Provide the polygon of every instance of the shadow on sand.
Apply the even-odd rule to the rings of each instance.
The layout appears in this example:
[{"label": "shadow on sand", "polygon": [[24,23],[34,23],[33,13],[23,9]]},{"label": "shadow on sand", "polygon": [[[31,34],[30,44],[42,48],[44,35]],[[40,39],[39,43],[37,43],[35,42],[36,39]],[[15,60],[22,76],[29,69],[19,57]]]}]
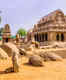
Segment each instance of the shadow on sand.
[{"label": "shadow on sand", "polygon": [[15,73],[12,67],[5,69],[5,71],[0,71],[0,74],[4,74]]},{"label": "shadow on sand", "polygon": [[32,65],[28,63],[24,63],[23,65],[28,66],[32,66]]},{"label": "shadow on sand", "polygon": [[27,63],[22,64],[26,66],[37,67],[44,67],[42,65],[40,66],[41,65],[37,66],[39,65],[34,65],[27,62]]}]

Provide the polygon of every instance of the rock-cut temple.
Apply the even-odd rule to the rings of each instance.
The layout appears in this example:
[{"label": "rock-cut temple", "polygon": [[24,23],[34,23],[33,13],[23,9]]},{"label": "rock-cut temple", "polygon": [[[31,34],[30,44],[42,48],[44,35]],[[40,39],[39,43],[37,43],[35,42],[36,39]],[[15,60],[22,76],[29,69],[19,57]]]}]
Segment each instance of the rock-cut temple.
[{"label": "rock-cut temple", "polygon": [[36,41],[41,42],[39,43],[43,44],[47,42],[58,41],[62,41],[62,42],[66,41],[66,17],[62,11],[61,10],[58,10],[54,11],[47,15],[41,18],[40,21],[36,22],[38,23],[34,25],[34,27],[31,32],[28,32],[29,36],[28,34],[28,39],[30,40],[34,39]]}]

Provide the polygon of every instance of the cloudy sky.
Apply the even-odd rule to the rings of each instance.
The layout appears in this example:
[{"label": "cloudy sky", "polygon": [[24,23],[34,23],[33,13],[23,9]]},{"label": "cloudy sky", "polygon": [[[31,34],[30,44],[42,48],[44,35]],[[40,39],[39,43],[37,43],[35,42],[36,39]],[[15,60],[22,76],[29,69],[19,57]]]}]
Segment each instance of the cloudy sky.
[{"label": "cloudy sky", "polygon": [[33,24],[37,23],[38,19],[39,21],[41,17],[44,16],[50,12],[54,11],[52,10],[61,9],[66,15],[66,0],[0,0],[0,9],[2,12],[1,11],[0,16],[2,16],[2,21],[0,25],[0,27],[5,26],[3,25],[7,23],[10,24],[11,30],[12,30],[12,34],[15,34],[19,28],[25,28],[27,30],[33,27]]}]

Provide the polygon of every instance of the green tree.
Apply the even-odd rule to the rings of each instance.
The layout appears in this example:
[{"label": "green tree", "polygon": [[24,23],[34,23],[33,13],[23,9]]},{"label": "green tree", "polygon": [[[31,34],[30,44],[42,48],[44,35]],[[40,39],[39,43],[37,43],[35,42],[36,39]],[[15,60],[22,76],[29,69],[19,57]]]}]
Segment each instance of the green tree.
[{"label": "green tree", "polygon": [[17,32],[17,35],[18,33],[20,37],[21,35],[21,37],[26,36],[27,32],[25,29],[20,28]]},{"label": "green tree", "polygon": [[3,28],[0,28],[0,36],[2,36],[3,32]]}]

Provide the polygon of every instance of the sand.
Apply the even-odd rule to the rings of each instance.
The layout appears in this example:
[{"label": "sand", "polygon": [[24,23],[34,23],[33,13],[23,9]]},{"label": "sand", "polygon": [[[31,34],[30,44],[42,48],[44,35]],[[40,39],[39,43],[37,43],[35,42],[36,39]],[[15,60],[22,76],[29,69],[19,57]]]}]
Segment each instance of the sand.
[{"label": "sand", "polygon": [[23,56],[20,70],[21,71],[17,73],[11,72],[13,73],[4,73],[5,69],[8,68],[12,67],[12,64],[11,59],[5,60],[0,60],[0,80],[66,80],[66,59],[65,59],[62,61],[61,62],[59,61],[51,62],[53,61],[45,62],[44,63],[44,67],[37,67],[31,66],[27,64],[28,60],[28,59],[24,57]]},{"label": "sand", "polygon": [[[20,69],[20,72],[16,73],[12,72],[13,73],[5,73],[5,70],[8,68],[12,67],[12,62],[10,58],[9,58],[6,60],[1,60],[0,58],[0,80],[66,80],[66,59],[63,60],[64,61],[57,61],[51,62],[53,61],[44,62],[44,66],[42,67],[37,67],[31,66],[27,64],[28,60],[25,56],[24,58],[23,56]],[[44,48],[44,51],[54,51],[52,52],[57,51],[58,53],[59,55],[63,56],[65,56],[65,59],[66,57],[66,48],[64,49],[47,49],[45,50]],[[59,53],[60,51],[61,53],[60,54]],[[63,52],[63,55],[62,53]]]}]

